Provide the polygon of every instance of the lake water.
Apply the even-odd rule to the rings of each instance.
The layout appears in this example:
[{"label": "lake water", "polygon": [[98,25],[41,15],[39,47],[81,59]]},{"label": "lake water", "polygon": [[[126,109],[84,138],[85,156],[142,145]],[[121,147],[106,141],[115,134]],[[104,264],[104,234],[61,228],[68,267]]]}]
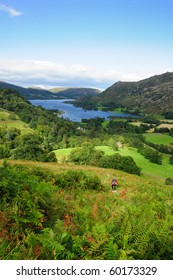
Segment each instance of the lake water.
[{"label": "lake water", "polygon": [[136,117],[134,116],[129,114],[121,113],[113,113],[101,111],[97,110],[98,111],[92,110],[83,110],[82,108],[73,106],[73,104],[63,103],[66,101],[73,101],[69,99],[60,99],[56,100],[52,99],[50,100],[29,100],[33,105],[37,106],[41,105],[43,108],[50,109],[56,109],[60,110],[64,112],[62,116],[63,118],[68,119],[75,122],[81,122],[82,119],[88,119],[98,117],[102,118],[109,119],[109,116],[124,117]]}]

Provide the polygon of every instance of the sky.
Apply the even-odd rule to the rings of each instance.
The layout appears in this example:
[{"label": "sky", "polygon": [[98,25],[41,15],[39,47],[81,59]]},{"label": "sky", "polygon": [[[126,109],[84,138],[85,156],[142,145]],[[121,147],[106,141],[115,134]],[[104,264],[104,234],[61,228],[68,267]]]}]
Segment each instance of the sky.
[{"label": "sky", "polygon": [[49,88],[57,86],[90,87],[104,89],[110,86],[117,81],[137,81],[154,75],[173,71],[173,0],[0,0],[0,80],[22,86],[37,86]]}]

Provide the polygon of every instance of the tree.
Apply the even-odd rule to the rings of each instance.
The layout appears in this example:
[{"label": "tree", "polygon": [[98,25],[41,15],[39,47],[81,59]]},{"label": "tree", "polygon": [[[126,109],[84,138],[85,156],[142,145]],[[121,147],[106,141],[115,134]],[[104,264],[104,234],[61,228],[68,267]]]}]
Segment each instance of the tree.
[{"label": "tree", "polygon": [[140,175],[140,169],[136,164],[132,157],[130,156],[121,156],[118,152],[117,154],[109,156],[103,156],[100,161],[99,164],[100,167],[106,168],[110,168],[122,170],[128,173]]},{"label": "tree", "polygon": [[[19,136],[16,140],[17,146],[14,150],[12,156],[13,159],[24,159],[38,161],[46,161],[47,155],[48,154],[41,146],[42,141],[41,137],[36,134],[30,133],[25,135]],[[50,158],[51,160],[51,157]]]},{"label": "tree", "polygon": [[173,165],[173,157],[172,155],[169,159],[169,163]]},{"label": "tree", "polygon": [[139,154],[140,153],[151,162],[154,163],[158,164],[162,164],[162,154],[160,153],[156,150],[147,146],[142,146],[144,147],[140,147],[138,150]]},{"label": "tree", "polygon": [[0,148],[0,159],[10,158],[9,157],[11,156],[11,152],[9,148],[7,147],[4,146],[6,145],[1,145]]}]

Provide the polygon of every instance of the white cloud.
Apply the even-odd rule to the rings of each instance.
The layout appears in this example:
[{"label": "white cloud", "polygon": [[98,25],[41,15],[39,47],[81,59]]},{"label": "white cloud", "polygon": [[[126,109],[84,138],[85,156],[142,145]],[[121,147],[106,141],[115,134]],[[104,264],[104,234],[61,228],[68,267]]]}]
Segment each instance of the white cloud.
[{"label": "white cloud", "polygon": [[40,84],[49,86],[50,85],[63,86],[61,85],[68,86],[78,86],[84,85],[82,86],[96,85],[101,86],[106,83],[111,84],[116,78],[113,73],[103,73],[95,69],[89,68],[79,64],[74,64],[72,65],[56,63],[49,61],[18,61],[16,60],[10,61],[0,60],[0,80],[7,82],[26,85],[35,85]]},{"label": "white cloud", "polygon": [[0,10],[1,10],[8,13],[11,17],[15,17],[20,16],[23,14],[12,7],[1,4],[0,5]]},{"label": "white cloud", "polygon": [[160,74],[165,71],[158,72],[158,70],[153,72],[134,72],[127,73],[129,72],[107,71],[103,71],[93,68],[87,67],[83,65],[73,64],[74,65],[62,64],[49,61],[24,61],[12,60],[14,61],[0,60],[0,80],[10,83],[13,83],[17,85],[26,86],[42,85],[46,87],[61,86],[78,86],[89,87],[106,88],[114,83],[119,80],[124,81],[137,81],[151,76],[156,74]]}]

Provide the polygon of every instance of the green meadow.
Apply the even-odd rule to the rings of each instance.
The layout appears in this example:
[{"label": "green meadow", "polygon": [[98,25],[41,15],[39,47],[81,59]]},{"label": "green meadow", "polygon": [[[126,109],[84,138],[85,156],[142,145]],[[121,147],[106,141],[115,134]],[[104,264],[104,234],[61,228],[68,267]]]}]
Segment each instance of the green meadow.
[{"label": "green meadow", "polygon": [[[120,147],[118,151],[114,151],[111,147],[107,146],[97,146],[96,149],[98,150],[102,150],[105,154],[106,155],[112,155],[116,153],[120,153],[120,155],[125,156],[131,156],[139,167],[140,167],[143,174],[148,176],[161,178],[166,179],[164,178],[172,177],[173,171],[173,167],[169,162],[169,156],[165,155],[163,155],[162,165],[157,165],[159,164],[152,163],[139,153],[138,154],[137,149],[133,148],[125,147],[121,148]],[[68,148],[66,149],[59,149],[54,151],[56,155],[59,162],[60,162],[64,159],[67,159],[68,156],[73,149],[74,148]]]},{"label": "green meadow", "polygon": [[0,109],[0,121],[5,120],[7,120],[9,116],[9,112],[8,112],[4,110]]},{"label": "green meadow", "polygon": [[152,143],[159,144],[168,145],[172,143],[173,143],[173,139],[170,135],[157,133],[145,133],[144,135],[147,141]]},{"label": "green meadow", "polygon": [[33,131],[25,122],[21,121],[17,115],[13,113],[9,112],[5,110],[0,109],[0,128],[15,128],[20,129],[22,134],[29,133]]},{"label": "green meadow", "polygon": [[55,153],[58,160],[58,161],[62,161],[62,160],[67,158],[70,153],[73,149],[74,148],[66,148],[64,149],[60,149],[54,150],[54,154]]},{"label": "green meadow", "polygon": [[159,164],[152,163],[147,159],[145,159],[139,152],[138,154],[137,149],[124,147],[124,148],[119,149],[118,153],[119,152],[122,156],[131,156],[139,167],[141,168],[143,174],[148,175],[154,177],[158,177],[163,178],[172,177],[173,171],[173,167],[170,163],[169,165],[169,156],[165,155],[163,155],[162,165],[157,165]]},{"label": "green meadow", "polygon": [[114,150],[109,146],[96,146],[96,149],[99,150],[103,151],[105,154],[106,155],[111,155],[115,154],[115,150]]}]

